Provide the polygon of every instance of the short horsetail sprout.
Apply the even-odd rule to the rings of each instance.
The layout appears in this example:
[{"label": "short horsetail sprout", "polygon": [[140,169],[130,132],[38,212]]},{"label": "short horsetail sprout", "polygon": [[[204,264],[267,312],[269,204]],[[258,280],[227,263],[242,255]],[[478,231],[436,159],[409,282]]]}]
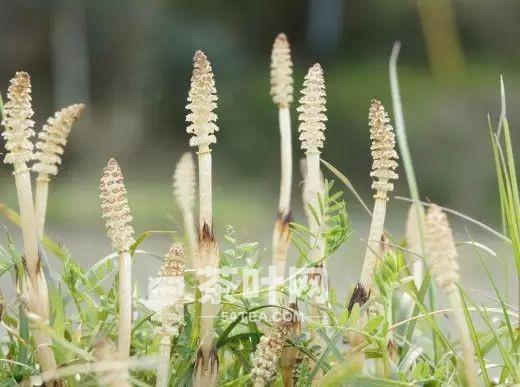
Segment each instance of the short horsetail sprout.
[{"label": "short horsetail sprout", "polygon": [[259,387],[268,386],[271,380],[276,373],[278,362],[282,353],[285,342],[292,330],[293,323],[293,319],[282,319],[275,323],[270,333],[261,337],[256,349],[252,356],[252,364],[251,377],[254,387]]},{"label": "short horsetail sprout", "polygon": [[46,280],[43,273],[38,252],[38,243],[37,228],[34,209],[30,172],[26,163],[33,158],[33,145],[30,140],[34,133],[34,122],[31,118],[33,114],[31,103],[31,83],[29,74],[25,72],[17,72],[12,80],[8,90],[8,101],[4,107],[2,123],[4,130],[2,134],[5,140],[6,155],[4,162],[13,165],[20,215],[20,219],[24,248],[24,260],[27,276],[27,280],[22,283],[22,294],[25,300],[28,311],[40,320],[32,325],[32,330],[37,350],[37,355],[42,371],[47,372],[53,372],[56,368],[56,363],[52,349],[52,339],[41,326],[49,321],[49,301]]},{"label": "short horsetail sprout", "polygon": [[459,275],[459,266],[457,262],[457,253],[451,229],[447,218],[438,205],[431,204],[428,209],[425,221],[425,243],[430,271],[432,276],[436,281],[438,285],[447,294],[458,331],[463,357],[463,367],[466,378],[466,383],[471,387],[477,386],[477,368],[474,358],[474,349],[470,334],[463,310],[464,306],[458,289]]},{"label": "short horsetail sprout", "polygon": [[[319,197],[324,195],[324,187],[320,167],[320,156],[325,138],[324,132],[327,119],[325,114],[326,108],[325,106],[326,100],[325,86],[322,67],[318,64],[314,64],[308,71],[304,81],[303,88],[301,92],[300,105],[297,109],[300,123],[299,128],[301,144],[302,149],[306,151],[306,161],[305,192],[304,197],[309,200],[306,206],[312,206],[316,211],[319,207]],[[325,250],[325,241],[321,236],[320,228],[317,220],[311,217],[309,226],[311,234],[311,246],[315,246],[311,252],[310,257],[312,261],[317,262],[323,259]]]},{"label": "short horsetail sprout", "polygon": [[[217,116],[213,111],[217,106],[217,97],[213,73],[210,62],[202,51],[197,51],[194,56],[194,67],[192,75],[187,108],[190,112],[185,120],[192,123],[187,127],[187,133],[192,134],[190,145],[198,148],[199,198],[198,251],[198,261],[202,267],[218,268],[218,249],[213,231],[212,206],[212,162],[210,145],[217,142],[214,133],[219,130],[215,123]],[[218,359],[213,342],[215,333],[214,320],[219,309],[210,302],[204,302],[202,306],[201,315],[200,342],[194,375],[194,386],[199,387],[207,387],[216,385],[218,370]]]},{"label": "short horsetail sprout", "polygon": [[374,179],[372,187],[375,191],[374,198],[375,200],[374,207],[366,251],[361,274],[360,282],[366,291],[373,291],[373,273],[381,252],[381,241],[383,236],[386,211],[386,206],[388,199],[387,193],[392,191],[394,186],[391,181],[397,179],[398,175],[394,171],[397,166],[396,160],[398,156],[395,150],[395,137],[392,126],[389,124],[390,120],[380,101],[372,99],[369,114],[370,138],[372,142],[371,149],[371,153],[373,161],[372,169],[370,176]]},{"label": "short horsetail sprout", "polygon": [[[423,264],[421,257],[422,248],[421,245],[421,238],[419,224],[417,217],[416,208],[415,204],[411,204],[408,213],[405,229],[405,236],[407,245],[407,249],[414,255],[410,257],[413,263],[411,272],[414,279],[415,286],[419,289],[421,286],[424,275]],[[420,205],[420,211],[424,213],[423,207]]]},{"label": "short horsetail sprout", "polygon": [[32,166],[32,170],[38,173],[36,180],[35,207],[39,239],[43,239],[50,178],[50,175],[57,175],[58,170],[67,140],[73,125],[80,117],[84,109],[84,104],[73,104],[55,113],[54,117],[50,117],[39,134],[40,141],[36,144],[37,151],[35,155],[36,163]]},{"label": "short horsetail sprout", "polygon": [[289,43],[285,34],[280,33],[274,41],[271,58],[271,93],[274,103],[278,106],[279,116],[279,125],[281,144],[281,175],[280,194],[277,219],[274,227],[272,245],[273,263],[276,268],[276,272],[278,276],[284,276],[285,272],[285,267],[290,240],[290,230],[289,226],[291,210],[290,209],[290,204],[292,180],[292,143],[291,128],[290,105],[293,100],[293,88],[292,63]]},{"label": "short horsetail sprout", "polygon": [[183,309],[185,282],[184,281],[184,268],[185,258],[184,249],[182,243],[173,243],[165,257],[164,262],[160,270],[158,277],[150,277],[148,289],[149,294],[148,298],[144,303],[146,307],[156,313],[151,318],[161,325],[160,332],[161,336],[157,368],[156,386],[161,387],[167,387],[169,384],[169,372],[171,348],[171,342],[173,337],[178,335],[183,322]]},{"label": "short horsetail sprout", "polygon": [[119,332],[118,343],[118,351],[120,356],[124,359],[129,357],[131,338],[132,306],[132,281],[131,277],[132,273],[130,249],[134,241],[134,230],[131,225],[132,217],[128,204],[126,191],[121,170],[115,159],[111,158],[108,162],[101,177],[100,192],[102,215],[106,222],[107,234],[111,241],[113,247],[118,254],[119,258],[119,315],[118,328]]},{"label": "short horsetail sprout", "polygon": [[185,152],[177,163],[173,177],[173,192],[178,206],[182,214],[184,225],[184,230],[187,237],[189,249],[189,254],[193,262],[195,270],[199,269],[197,263],[197,239],[193,211],[196,195],[196,174],[194,162],[191,153]]}]

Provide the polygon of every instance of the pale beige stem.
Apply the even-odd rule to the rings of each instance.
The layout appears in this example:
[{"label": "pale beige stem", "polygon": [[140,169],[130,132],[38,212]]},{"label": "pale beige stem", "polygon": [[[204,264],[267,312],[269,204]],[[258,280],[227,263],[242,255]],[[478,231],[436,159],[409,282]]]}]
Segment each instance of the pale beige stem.
[{"label": "pale beige stem", "polygon": [[[193,382],[195,387],[210,387],[216,385],[218,372],[218,361],[216,351],[214,345],[215,329],[214,324],[216,316],[219,312],[220,306],[212,303],[211,299],[201,303],[200,330],[200,338],[199,349],[197,355],[197,363],[195,369],[194,380]],[[216,256],[207,258],[219,261],[216,252],[216,243],[209,242],[215,252]],[[209,280],[205,275],[199,275],[199,283],[204,283]]]},{"label": "pale beige stem", "polygon": [[448,293],[448,298],[452,309],[452,313],[457,327],[460,343],[461,342],[464,373],[466,378],[466,382],[469,387],[475,387],[478,385],[477,380],[477,367],[474,358],[474,352],[473,345],[463,310],[463,305],[458,291],[456,287],[453,287]]},{"label": "pale beige stem", "polygon": [[[29,312],[34,313],[43,323],[47,324],[49,317],[49,302],[47,288],[47,284],[40,264],[38,252],[38,241],[30,175],[29,171],[24,163],[15,163],[14,168],[15,182],[19,204],[21,227],[24,246],[24,255],[27,275],[28,275],[23,292],[26,299]],[[36,346],[38,362],[44,372],[56,370],[56,363],[52,348],[52,338],[38,326],[31,325]]]},{"label": "pale beige stem", "polygon": [[[365,363],[365,353],[363,352],[363,348],[365,344],[365,337],[360,333],[352,331],[348,331],[346,336],[351,348],[350,353],[350,363],[352,368],[356,373],[360,375],[364,373]],[[363,331],[367,322],[368,318],[367,313],[362,313],[358,319],[357,324],[354,328],[359,331]]]},{"label": "pale beige stem", "polygon": [[122,360],[129,358],[131,342],[132,307],[132,267],[131,256],[128,251],[123,251],[119,253],[119,314],[118,329],[119,333],[118,340],[118,352]]},{"label": "pale beige stem", "polygon": [[290,206],[292,179],[292,145],[291,132],[290,111],[288,106],[279,106],[279,121],[281,144],[281,178],[278,214],[273,232],[272,249],[272,262],[275,267],[277,277],[285,277],[285,269],[290,240],[290,230],[289,226],[290,216]]},{"label": "pale beige stem", "polygon": [[[281,176],[279,206],[278,216],[275,225],[273,236],[273,263],[275,266],[275,272],[278,277],[285,278],[287,255],[290,244],[291,236],[291,232],[289,224],[290,220],[290,205],[292,185],[292,144],[291,121],[289,105],[279,105],[279,119],[281,150]],[[281,370],[284,387],[293,387],[293,372],[298,350],[292,347],[286,347],[283,351],[280,361]]]},{"label": "pale beige stem", "polygon": [[170,356],[171,352],[171,337],[168,333],[164,333],[161,338],[159,346],[158,362],[157,367],[157,372],[156,387],[168,387],[169,377]]},{"label": "pale beige stem", "polygon": [[24,163],[13,166],[15,170],[14,173],[20,212],[20,218],[24,248],[24,254],[26,262],[28,274],[34,284],[39,269],[38,240],[36,226],[36,222],[34,210],[30,173]]},{"label": "pale beige stem", "polygon": [[212,164],[211,151],[206,146],[198,151],[199,181],[199,227],[201,227],[205,224],[209,226],[212,230]]},{"label": "pale beige stem", "polygon": [[49,185],[50,180],[48,174],[40,173],[36,180],[35,205],[35,210],[37,225],[37,229],[39,241],[43,240],[45,228],[45,222],[47,206],[48,197]]},{"label": "pale beige stem", "polygon": [[[307,151],[306,156],[307,171],[306,178],[305,189],[307,189],[307,196],[309,203],[313,208],[319,217],[320,209],[319,201],[324,199],[324,189],[321,170],[320,169],[320,152],[315,152]],[[309,220],[310,240],[309,242],[312,249],[309,253],[309,260],[315,264],[321,267],[322,273],[327,271],[323,260],[325,253],[326,242],[322,235],[323,231],[319,221],[315,217],[311,215]],[[319,280],[319,284],[323,293],[326,294],[328,285],[322,275],[318,272]],[[317,305],[313,302],[310,306],[310,311],[311,317],[319,317],[320,313]],[[321,338],[317,335],[315,331],[311,331],[311,337],[323,348],[325,344]],[[313,385],[319,385],[322,375],[321,370],[314,379]],[[315,279],[309,278],[312,282]]]},{"label": "pale beige stem", "polygon": [[381,253],[381,242],[384,230],[384,226],[387,200],[376,197],[373,212],[365,256],[361,273],[360,282],[367,292],[373,291],[373,274]]},{"label": "pale beige stem", "polygon": [[52,339],[46,329],[45,325],[48,325],[49,311],[48,307],[47,285],[42,271],[40,270],[38,277],[38,283],[35,289],[30,281],[26,283],[22,293],[25,295],[27,308],[34,316],[30,316],[30,326],[36,346],[36,354],[41,368],[44,372],[48,371],[53,372],[56,368],[56,363],[52,347]]},{"label": "pale beige stem", "polygon": [[182,211],[184,226],[185,233],[188,241],[189,251],[189,256],[191,257],[195,270],[198,270],[197,246],[197,238],[195,224],[194,215],[192,211]]},{"label": "pale beige stem", "polygon": [[285,278],[285,273],[287,254],[290,244],[290,234],[289,215],[283,215],[279,212],[273,232],[272,250],[272,258],[275,269],[276,277]]},{"label": "pale beige stem", "polygon": [[215,332],[214,323],[215,317],[219,310],[219,306],[215,305],[208,301],[209,302],[202,303],[200,325],[200,340],[199,349],[197,353],[197,357],[193,382],[194,387],[211,387],[217,385],[218,369],[218,360],[216,350],[214,346],[214,338]]},{"label": "pale beige stem", "polygon": [[[360,278],[360,284],[367,293],[374,292],[373,283],[373,276],[375,268],[382,252],[381,240],[383,236],[386,211],[386,206],[387,200],[379,197],[376,195],[366,250]],[[353,353],[353,363],[362,373],[364,368],[365,353],[360,350]],[[363,335],[354,331],[349,337],[349,341],[352,347],[356,347],[363,344],[365,339]],[[365,318],[358,321],[358,330],[364,330],[367,319]]]},{"label": "pale beige stem", "polygon": [[[310,204],[314,209],[319,216],[319,198],[323,201],[324,190],[321,171],[320,170],[320,152],[307,152],[306,155],[307,168],[306,183],[305,187],[308,192],[307,195]],[[314,262],[322,261],[325,251],[325,241],[322,234],[318,220],[311,216],[309,220],[309,228],[311,233],[310,238],[310,244],[314,247],[310,254],[310,260]]]},{"label": "pale beige stem", "polygon": [[[212,164],[211,153],[208,147],[200,147],[198,152],[199,180],[199,204],[198,257],[199,267],[204,268],[208,266],[212,268],[218,268],[218,248],[213,233],[212,210]],[[216,316],[219,310],[219,306],[211,303],[211,301],[206,301],[201,304],[200,337],[199,351],[197,355],[197,360],[196,371],[194,375],[194,387],[210,387],[216,385],[218,366],[218,361],[213,342],[215,333],[214,322]],[[199,285],[208,280],[199,274]]]},{"label": "pale beige stem", "polygon": [[423,263],[420,258],[416,258],[413,262],[412,267],[412,272],[414,283],[418,290],[420,288],[422,284],[422,280],[424,277],[424,267]]},{"label": "pale beige stem", "polygon": [[292,147],[291,124],[291,120],[289,106],[279,107],[279,120],[281,144],[281,180],[279,204],[279,211],[287,213],[290,211],[290,205],[292,181]]}]

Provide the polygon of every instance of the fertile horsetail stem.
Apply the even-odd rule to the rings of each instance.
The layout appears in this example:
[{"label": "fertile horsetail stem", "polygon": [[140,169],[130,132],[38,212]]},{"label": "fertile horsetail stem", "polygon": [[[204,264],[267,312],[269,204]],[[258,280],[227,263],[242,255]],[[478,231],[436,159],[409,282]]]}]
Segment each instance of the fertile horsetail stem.
[{"label": "fertile horsetail stem", "polygon": [[[187,132],[193,135],[190,139],[190,145],[198,148],[199,200],[198,249],[198,261],[202,267],[218,268],[219,259],[217,246],[213,231],[212,206],[212,162],[210,145],[216,142],[216,137],[214,133],[219,130],[216,124],[217,115],[213,111],[217,106],[217,98],[213,72],[209,60],[202,51],[197,51],[194,56],[194,66],[192,75],[187,108],[190,112],[185,120],[192,123],[187,127]],[[215,334],[214,320],[218,311],[218,307],[210,302],[202,303],[201,316],[200,345],[199,347],[194,375],[194,386],[199,387],[207,387],[216,385],[218,369],[218,359],[213,342]]]},{"label": "fertile horsetail stem", "polygon": [[182,243],[173,243],[164,258],[164,262],[159,272],[158,276],[149,278],[148,292],[148,299],[143,302],[146,307],[156,313],[152,316],[152,320],[158,323],[160,327],[159,330],[160,338],[158,359],[157,364],[157,370],[156,387],[167,387],[169,383],[171,351],[172,347],[172,338],[178,335],[184,320],[183,308],[184,302],[184,291],[185,287],[184,276],[184,264],[186,259]]},{"label": "fertile horsetail stem", "polygon": [[[302,95],[299,101],[301,105],[297,108],[300,123],[298,131],[300,132],[301,147],[306,153],[306,161],[305,192],[304,197],[308,198],[306,205],[310,205],[315,209],[319,209],[319,196],[323,197],[324,191],[324,187],[320,169],[320,156],[325,138],[324,132],[327,119],[325,114],[326,110],[325,104],[326,100],[325,86],[322,67],[318,64],[314,64],[308,71],[303,84]],[[313,246],[310,256],[312,261],[319,261],[323,258],[325,249],[325,242],[321,235],[322,231],[316,219],[312,218],[309,225],[311,236],[311,246]]]},{"label": "fertile horsetail stem", "polygon": [[20,215],[20,219],[24,248],[24,253],[23,257],[27,276],[21,285],[21,291],[28,311],[34,316],[31,326],[37,350],[37,355],[42,371],[51,372],[56,369],[56,363],[52,347],[52,339],[42,325],[48,323],[49,317],[49,300],[46,280],[43,273],[38,251],[38,244],[37,227],[34,208],[30,172],[27,166],[27,162],[33,159],[33,145],[30,139],[34,134],[34,122],[31,118],[33,114],[31,103],[31,82],[29,74],[25,72],[17,72],[11,81],[8,90],[8,100],[4,107],[2,123],[4,130],[2,134],[5,140],[6,155],[4,159],[5,163],[13,165]]},{"label": "fertile horsetail stem", "polygon": [[374,198],[374,207],[366,251],[361,274],[360,282],[366,291],[371,291],[373,284],[373,273],[381,252],[381,242],[383,235],[386,210],[386,206],[388,199],[387,193],[392,191],[394,187],[392,181],[397,179],[398,175],[394,172],[397,166],[396,160],[398,156],[395,150],[395,137],[392,126],[389,124],[390,120],[381,103],[377,100],[372,100],[369,113],[370,138],[372,142],[371,147],[371,153],[373,161],[372,168],[370,175],[373,179],[372,187],[375,191]]},{"label": "fertile horsetail stem", "polygon": [[292,63],[289,43],[285,34],[281,33],[276,37],[273,45],[271,57],[271,93],[274,103],[278,106],[278,110],[281,152],[281,174],[280,193],[278,209],[278,214],[273,232],[272,249],[272,259],[278,276],[284,276],[288,250],[290,242],[290,229],[289,225],[291,213],[290,204],[292,181],[292,139],[291,128],[290,105],[293,100],[293,88]]},{"label": "fertile horsetail stem", "polygon": [[475,363],[473,345],[463,309],[463,303],[457,286],[459,281],[459,266],[457,262],[457,253],[451,229],[447,218],[438,205],[431,204],[428,209],[425,221],[425,242],[430,270],[432,276],[436,281],[438,286],[444,290],[448,297],[451,307],[455,323],[457,327],[461,346],[462,347],[463,367],[467,384],[471,387],[477,386],[477,367]]},{"label": "fertile horsetail stem", "polygon": [[119,316],[118,327],[119,331],[118,344],[118,352],[122,358],[127,358],[129,354],[131,342],[132,300],[132,265],[130,251],[131,246],[134,242],[134,230],[131,224],[132,216],[128,204],[126,191],[121,170],[115,159],[111,158],[108,162],[101,177],[100,192],[102,215],[106,222],[107,234],[111,241],[113,247],[118,254],[119,260]]},{"label": "fertile horsetail stem", "polygon": [[[292,331],[300,325],[295,314],[291,312],[287,312],[279,319],[274,323],[270,332],[266,335],[262,336],[256,350],[252,356],[252,363],[253,367],[251,371],[251,377],[254,387],[260,387],[267,386],[276,373],[279,359],[282,355],[285,342],[289,337]],[[286,385],[286,380],[284,379],[284,385]]]},{"label": "fertile horsetail stem", "polygon": [[50,175],[57,175],[58,170],[67,140],[73,125],[80,117],[84,110],[84,104],[73,104],[55,113],[54,117],[50,117],[39,134],[39,140],[36,144],[37,151],[35,154],[36,163],[32,166],[32,170],[38,173],[36,180],[35,205],[35,209],[38,228],[38,237],[43,240],[49,187]]}]

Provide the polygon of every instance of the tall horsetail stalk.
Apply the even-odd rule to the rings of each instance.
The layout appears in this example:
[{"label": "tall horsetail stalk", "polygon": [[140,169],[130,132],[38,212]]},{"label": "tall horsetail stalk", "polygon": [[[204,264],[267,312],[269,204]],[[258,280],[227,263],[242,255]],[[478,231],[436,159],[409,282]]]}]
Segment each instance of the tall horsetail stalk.
[{"label": "tall horsetail stalk", "polygon": [[386,212],[386,207],[388,199],[388,192],[393,191],[394,186],[391,181],[397,179],[398,175],[394,171],[398,165],[396,161],[398,157],[395,147],[395,135],[391,126],[389,117],[380,101],[373,99],[370,104],[369,115],[370,137],[372,142],[371,147],[371,153],[373,161],[372,170],[370,175],[374,180],[371,188],[375,190],[374,199],[374,206],[366,250],[360,278],[360,283],[364,288],[367,293],[373,291],[373,275],[375,267],[380,257],[381,250],[381,243],[383,235]]},{"label": "tall horsetail stalk", "polygon": [[119,262],[119,312],[118,329],[119,333],[117,346],[120,357],[124,359],[129,357],[131,342],[132,304],[132,265],[130,249],[134,241],[134,230],[131,224],[132,216],[128,204],[126,191],[121,170],[116,160],[112,158],[108,162],[101,177],[100,192],[102,215],[106,222],[107,234],[111,241],[113,247],[118,254]]},{"label": "tall horsetail stalk", "polygon": [[36,179],[35,208],[37,223],[38,236],[42,241],[44,234],[45,222],[48,196],[50,179],[50,175],[57,175],[58,170],[67,140],[73,125],[80,117],[84,109],[84,104],[73,104],[55,113],[54,117],[50,117],[39,134],[40,141],[35,144],[38,151],[34,154],[37,161],[32,167],[32,171],[39,173]]},{"label": "tall horsetail stalk", "polygon": [[8,101],[5,105],[2,123],[4,130],[2,134],[5,140],[6,155],[4,159],[5,163],[13,165],[20,215],[20,219],[24,248],[24,265],[27,277],[21,284],[21,290],[27,310],[31,315],[31,327],[36,345],[37,358],[43,372],[53,372],[56,368],[56,363],[52,347],[52,338],[41,326],[49,322],[49,300],[47,284],[42,268],[38,250],[38,238],[31,183],[30,171],[26,163],[33,159],[33,145],[30,139],[34,134],[34,122],[31,118],[33,114],[31,103],[31,82],[29,74],[25,72],[17,72],[11,81],[8,90]]},{"label": "tall horsetail stalk", "polygon": [[[300,123],[298,131],[300,132],[301,147],[306,153],[306,166],[305,189],[308,200],[307,205],[311,205],[315,209],[319,209],[319,196],[324,194],[324,187],[320,169],[320,156],[325,138],[324,133],[327,118],[324,112],[326,111],[325,87],[323,74],[323,70],[319,64],[314,64],[308,71],[304,81],[303,88],[301,92],[300,105],[297,109]],[[318,220],[311,218],[309,226],[311,233],[311,245],[315,244],[314,248],[310,253],[310,259],[314,262],[318,262],[323,258],[325,246],[325,241],[321,238]]]},{"label": "tall horsetail stalk", "polygon": [[474,350],[469,329],[466,320],[464,312],[464,307],[458,287],[459,277],[459,266],[457,262],[457,253],[451,229],[447,218],[438,205],[431,204],[428,209],[425,221],[425,244],[431,275],[436,281],[438,286],[447,294],[462,349],[463,367],[467,385],[471,387],[477,386],[477,368],[474,357]]},{"label": "tall horsetail stalk", "polygon": [[[300,123],[298,130],[300,133],[301,147],[306,153],[306,169],[304,191],[305,207],[312,206],[317,212],[320,207],[319,201],[324,197],[324,184],[320,168],[320,156],[325,138],[324,132],[327,119],[325,112],[326,95],[323,71],[319,64],[314,64],[308,71],[305,78],[299,101],[300,105],[297,109]],[[325,255],[326,242],[323,236],[322,226],[314,216],[309,217],[310,242],[311,250],[309,254],[309,259],[314,267],[323,267],[323,259]],[[321,283],[321,288],[326,289],[327,284]]]},{"label": "tall horsetail stalk", "polygon": [[173,177],[173,188],[174,196],[183,218],[184,230],[187,238],[189,249],[189,255],[192,260],[192,263],[196,271],[199,269],[197,255],[197,234],[196,230],[193,210],[195,202],[196,192],[196,173],[193,158],[190,152],[185,152],[177,163]]},{"label": "tall horsetail stalk", "polygon": [[[300,123],[298,130],[300,134],[301,148],[306,152],[306,171],[304,185],[304,191],[305,207],[312,207],[317,215],[320,210],[320,202],[324,197],[324,183],[320,167],[320,156],[324,143],[325,137],[324,132],[326,128],[325,123],[327,119],[325,114],[326,95],[323,68],[317,63],[310,67],[305,77],[297,110],[299,114],[298,119]],[[309,273],[309,280],[315,283],[315,277],[321,293],[326,296],[328,291],[328,278],[324,264],[326,241],[323,235],[324,223],[314,216],[309,216],[309,243],[310,247],[309,260],[313,270],[317,269],[321,272]],[[311,302],[310,309],[311,316],[319,317],[319,310],[315,302]],[[312,337],[318,340],[319,345],[323,346],[323,340],[312,331]],[[321,371],[315,378],[315,382],[322,376]]]},{"label": "tall horsetail stalk", "polygon": [[285,274],[285,269],[288,249],[290,242],[290,229],[289,225],[291,214],[290,206],[292,179],[292,141],[291,126],[290,105],[293,101],[293,90],[292,63],[289,43],[285,34],[281,33],[276,37],[273,45],[271,57],[271,88],[270,92],[274,103],[278,106],[278,110],[281,151],[281,176],[280,193],[278,209],[278,214],[273,233],[272,248],[272,259],[276,269],[276,274],[282,278]]},{"label": "tall horsetail stalk", "polygon": [[[384,236],[384,225],[388,198],[387,193],[393,190],[394,186],[391,180],[395,180],[398,176],[394,171],[397,166],[396,160],[398,156],[395,150],[395,137],[388,115],[380,101],[373,99],[369,111],[369,119],[371,146],[371,155],[373,160],[372,169],[370,175],[374,180],[371,188],[375,190],[374,199],[375,199],[365,256],[359,281],[352,295],[349,305],[350,311],[356,303],[361,307],[367,302],[371,294],[375,290],[373,286],[373,276],[375,268],[383,252],[382,243]],[[347,337],[353,351],[351,361],[353,366],[360,372],[364,370],[365,357],[362,348],[365,342],[364,336],[356,332],[348,332]],[[357,330],[363,331],[368,319],[367,313],[364,313],[357,323]]]},{"label": "tall horsetail stalk", "polygon": [[[201,266],[218,269],[219,261],[218,249],[213,230],[212,201],[212,162],[210,145],[216,142],[215,132],[219,130],[215,123],[217,116],[213,111],[217,106],[217,97],[213,73],[209,60],[202,51],[197,51],[194,56],[194,67],[192,75],[187,108],[190,112],[185,120],[192,123],[187,127],[187,132],[192,135],[189,146],[197,147],[199,182],[199,213],[198,236],[198,260]],[[214,322],[219,307],[209,302],[202,303],[200,327],[200,341],[194,375],[194,385],[198,387],[207,387],[217,385],[218,359],[215,346],[213,342],[215,333]],[[204,279],[205,275],[197,277]]]}]

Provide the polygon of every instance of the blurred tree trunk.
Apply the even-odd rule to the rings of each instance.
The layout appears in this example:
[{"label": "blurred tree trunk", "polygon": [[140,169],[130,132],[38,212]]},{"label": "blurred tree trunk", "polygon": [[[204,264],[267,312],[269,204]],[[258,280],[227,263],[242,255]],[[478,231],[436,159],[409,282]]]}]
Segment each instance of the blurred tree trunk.
[{"label": "blurred tree trunk", "polygon": [[451,0],[417,0],[417,5],[425,40],[427,51],[432,72],[434,76],[439,79],[454,78],[461,76],[464,72],[465,68],[465,61],[458,34],[454,9]]},{"label": "blurred tree trunk", "polygon": [[85,5],[84,0],[54,0],[52,42],[53,66],[55,105],[56,110],[72,103],[83,102],[90,108],[90,92],[88,48],[86,28]]},{"label": "blurred tree trunk", "polygon": [[343,20],[344,0],[310,0],[309,7],[308,29],[307,36],[312,51],[321,54],[328,54],[332,52],[338,47],[343,27]]}]

